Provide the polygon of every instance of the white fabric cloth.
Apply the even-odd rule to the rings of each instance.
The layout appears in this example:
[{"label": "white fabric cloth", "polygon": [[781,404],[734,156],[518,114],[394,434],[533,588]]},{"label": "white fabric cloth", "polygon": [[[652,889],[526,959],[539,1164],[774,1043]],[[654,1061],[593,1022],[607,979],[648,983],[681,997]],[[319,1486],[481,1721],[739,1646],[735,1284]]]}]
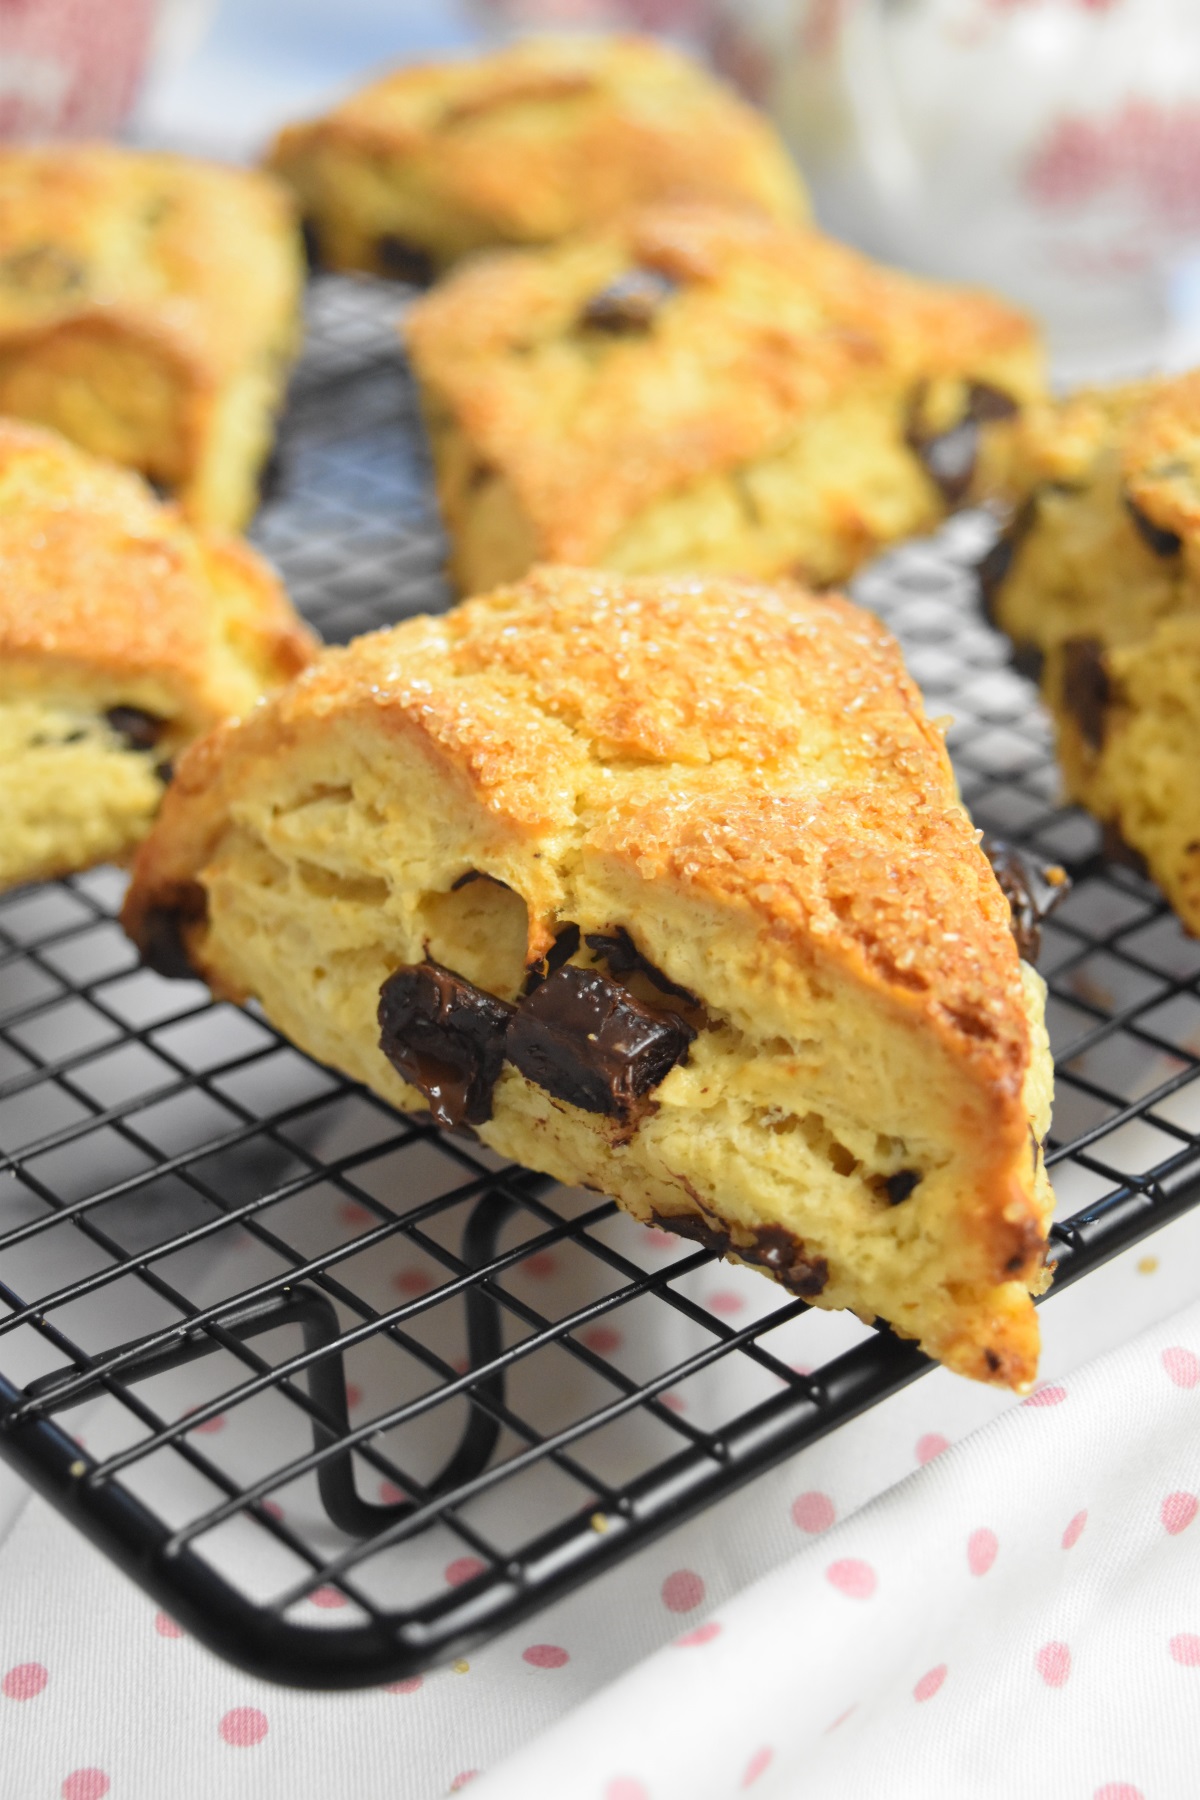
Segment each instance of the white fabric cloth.
[{"label": "white fabric cloth", "polygon": [[1186,1218],[1045,1307],[1044,1402],[1021,1406],[937,1371],[470,1660],[397,1690],[347,1695],[296,1694],[248,1679],[187,1640],[67,1525],[37,1500],[17,1512],[0,1552],[0,1796],[78,1800],[333,1800],[434,1800],[467,1785],[484,1800],[733,1800],[749,1783],[756,1795],[1029,1796],[1164,1800],[1193,1795],[1200,1738],[1200,1524],[1200,1218]]}]

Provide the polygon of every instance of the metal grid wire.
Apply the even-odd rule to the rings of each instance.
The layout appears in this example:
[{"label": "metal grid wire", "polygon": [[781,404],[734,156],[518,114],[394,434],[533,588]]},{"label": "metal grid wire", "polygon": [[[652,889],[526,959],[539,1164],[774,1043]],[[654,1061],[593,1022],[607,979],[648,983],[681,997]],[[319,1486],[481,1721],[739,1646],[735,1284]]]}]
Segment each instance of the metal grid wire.
[{"label": "metal grid wire", "polygon": [[[140,967],[113,918],[124,880],[104,870],[6,897],[0,913],[0,1451],[200,1638],[256,1673],[313,1686],[352,1686],[410,1674],[504,1628],[918,1375],[928,1365],[912,1346],[792,1299],[754,1272],[720,1264],[685,1241],[637,1225],[608,1202],[502,1165],[486,1151],[412,1121],[290,1048],[255,1012],[213,1003],[199,984],[166,982]],[[987,522],[971,516],[875,565],[856,590],[898,633],[933,714],[954,714],[950,745],[976,822],[1067,863],[1077,884],[1044,936],[1059,1084],[1051,1161],[1060,1201],[1059,1287],[1192,1203],[1200,1190],[1200,957],[1146,881],[1100,859],[1093,824],[1059,804],[1045,720],[998,638],[977,620],[968,566],[987,539]],[[325,636],[339,638],[447,600],[414,399],[393,335],[396,289],[326,277],[312,287],[310,342],[289,405],[275,482],[254,533]]]}]

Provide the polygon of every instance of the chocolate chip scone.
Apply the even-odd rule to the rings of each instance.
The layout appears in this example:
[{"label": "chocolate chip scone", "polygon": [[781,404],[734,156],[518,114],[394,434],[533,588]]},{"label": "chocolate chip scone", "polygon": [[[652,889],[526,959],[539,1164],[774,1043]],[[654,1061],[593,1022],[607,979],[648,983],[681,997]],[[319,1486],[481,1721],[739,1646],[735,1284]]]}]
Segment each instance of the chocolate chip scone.
[{"label": "chocolate chip scone", "polygon": [[223,995],[255,998],[301,1047],[401,1106],[472,1131],[502,1156],[614,1195],[627,1210],[760,1268],[815,1304],[883,1317],[960,1373],[1021,1389],[1035,1377],[1038,1335],[1030,1294],[1040,1290],[1052,1198],[1040,1156],[1052,1085],[1039,978],[1019,960],[1007,903],[960,802],[945,750],[885,628],[846,601],[732,581],[637,579],[570,569],[537,569],[521,584],[326,652],[307,673],[240,724],[222,728],[188,753],[136,865],[124,921],[146,956],[170,969],[185,959]]},{"label": "chocolate chip scone", "polygon": [[467,592],[518,576],[535,560],[566,561],[636,573],[696,569],[764,576],[791,573],[817,585],[839,580],[883,544],[933,526],[968,491],[980,422],[1012,412],[1041,392],[1041,357],[1036,331],[1025,317],[989,295],[927,283],[885,268],[810,229],[712,207],[651,207],[564,247],[492,254],[459,271],[409,311],[405,329],[431,435],[440,500],[452,542],[452,573]]},{"label": "chocolate chip scone", "polygon": [[263,691],[297,674],[316,648],[267,565],[242,542],[221,534],[188,528],[133,475],[82,453],[52,433],[0,419],[0,889],[127,857],[152,823],[179,752],[224,716],[250,709]]},{"label": "chocolate chip scone", "polygon": [[283,186],[262,173],[94,144],[35,148],[0,147],[0,411],[57,429],[86,449],[130,466],[175,495],[195,522],[231,527],[242,525],[257,504],[259,473],[272,443],[274,417],[298,341],[303,259],[293,207]]},{"label": "chocolate chip scone", "polygon": [[470,251],[498,244],[548,243],[643,201],[669,196],[708,199],[750,207],[780,218],[801,218],[807,210],[800,179],[773,127],[701,67],[666,45],[644,37],[531,37],[480,57],[400,68],[356,93],[323,117],[282,131],[268,158],[299,196],[316,259],[329,266],[421,280]]},{"label": "chocolate chip scone", "polygon": [[1019,662],[1040,677],[1056,722],[1060,758],[1069,793],[1106,823],[1111,848],[1143,861],[1191,932],[1200,932],[1200,712],[1200,373],[1073,395],[1056,405],[1034,409],[989,445],[988,456],[1000,460],[1015,503],[1010,524],[979,572],[990,618],[1013,639]]}]

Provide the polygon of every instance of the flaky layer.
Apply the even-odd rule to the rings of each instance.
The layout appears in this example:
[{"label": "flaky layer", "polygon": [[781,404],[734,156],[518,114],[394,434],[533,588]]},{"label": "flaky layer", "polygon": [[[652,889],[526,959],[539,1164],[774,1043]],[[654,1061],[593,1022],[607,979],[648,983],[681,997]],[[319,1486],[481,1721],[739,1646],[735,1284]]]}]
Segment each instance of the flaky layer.
[{"label": "flaky layer", "polygon": [[412,276],[490,244],[553,241],[646,200],[674,196],[731,202],[783,218],[802,217],[806,209],[800,179],[772,127],[703,69],[663,44],[629,36],[602,38],[574,36],[528,38],[486,56],[398,69],[356,93],[322,118],[284,129],[270,152],[271,166],[293,185],[321,255],[330,266]]},{"label": "flaky layer", "polygon": [[603,946],[623,930],[660,978],[691,996],[696,1040],[633,1121],[572,1105],[506,1060],[479,1135],[503,1154],[611,1192],[630,1209],[726,1244],[820,1303],[883,1315],[961,1371],[1021,1387],[1034,1376],[1037,1334],[1028,1288],[1040,1284],[1049,1197],[1036,1140],[1046,1128],[1049,1071],[1037,987],[1023,980],[1004,901],[956,795],[948,762],[886,631],[847,602],[733,583],[644,581],[550,569],[509,590],[328,653],[292,688],[190,753],[138,863],[125,918],[135,938],[154,951],[174,929],[218,990],[256,997],[295,1041],[406,1107],[425,1103],[380,1052],[376,1011],[385,979],[427,957],[513,1006],[528,974],[572,926],[581,934],[568,964],[627,982]]},{"label": "flaky layer", "polygon": [[176,492],[192,517],[205,524],[238,526],[252,513],[286,373],[298,343],[302,260],[291,202],[281,186],[258,173],[100,145],[0,149],[0,411],[58,429],[88,450],[128,464]]}]

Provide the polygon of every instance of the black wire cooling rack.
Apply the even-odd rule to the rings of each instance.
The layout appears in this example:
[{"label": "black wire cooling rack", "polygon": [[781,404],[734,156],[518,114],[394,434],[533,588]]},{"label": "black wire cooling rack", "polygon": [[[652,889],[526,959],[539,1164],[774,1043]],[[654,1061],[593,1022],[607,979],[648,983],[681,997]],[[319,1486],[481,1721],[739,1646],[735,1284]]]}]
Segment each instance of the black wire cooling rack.
[{"label": "black wire cooling rack", "polygon": [[[462,1654],[913,1379],[929,1365],[911,1345],[794,1301],[755,1273],[722,1265],[683,1240],[641,1227],[596,1195],[568,1192],[411,1120],[297,1053],[254,1013],[212,1003],[197,983],[169,983],[140,968],[114,920],[123,878],[108,869],[4,898],[0,920],[0,1453],[201,1640],[254,1673],[305,1686],[345,1687],[391,1680]],[[985,520],[965,515],[931,543],[908,546],[865,574],[857,592],[896,629],[933,714],[953,713],[951,748],[976,822],[1067,864],[1076,886],[1043,935],[1059,1087],[1051,1161],[1063,1219],[1055,1228],[1059,1289],[1200,1197],[1200,957],[1146,881],[1101,859],[1092,823],[1060,805],[1044,716],[974,607],[969,566],[988,540]],[[311,619],[332,639],[447,601],[414,400],[392,329],[398,290],[324,276],[312,286],[310,343],[293,390],[273,487],[254,533]]]}]

